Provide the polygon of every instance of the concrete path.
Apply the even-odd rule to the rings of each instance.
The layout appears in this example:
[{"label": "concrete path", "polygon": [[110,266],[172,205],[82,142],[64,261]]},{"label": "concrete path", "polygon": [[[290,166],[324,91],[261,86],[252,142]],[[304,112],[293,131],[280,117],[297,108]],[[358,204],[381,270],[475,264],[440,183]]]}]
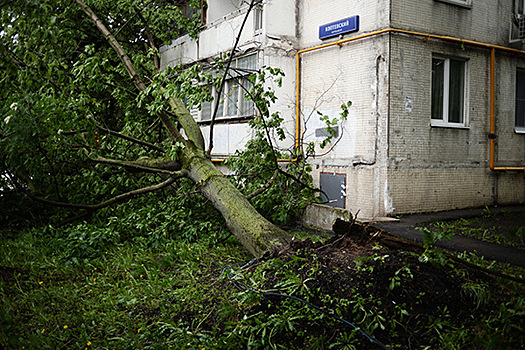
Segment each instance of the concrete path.
[{"label": "concrete path", "polygon": [[[481,216],[485,208],[480,209],[466,209],[424,214],[416,214],[403,217],[398,221],[390,222],[378,222],[370,225],[397,236],[421,243],[423,243],[424,233],[415,228],[419,225],[430,222],[435,221],[456,220],[462,218],[469,218]],[[437,242],[436,246],[450,250],[460,252],[467,251],[482,255],[487,259],[500,261],[522,267],[525,267],[525,251],[517,248],[507,247],[496,244],[481,241],[476,239],[459,236],[454,236],[451,239]],[[523,213],[523,224],[525,227],[525,206],[516,206],[514,207],[499,207],[489,208],[491,213],[496,213],[504,209],[513,213]]]}]

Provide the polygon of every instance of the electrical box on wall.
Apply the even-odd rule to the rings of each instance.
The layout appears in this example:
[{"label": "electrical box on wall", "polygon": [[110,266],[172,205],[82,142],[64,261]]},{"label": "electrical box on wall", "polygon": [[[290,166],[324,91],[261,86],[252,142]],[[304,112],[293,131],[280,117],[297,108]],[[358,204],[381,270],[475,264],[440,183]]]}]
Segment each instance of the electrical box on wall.
[{"label": "electrical box on wall", "polygon": [[320,173],[320,184],[321,194],[321,198],[324,204],[333,207],[341,208],[345,209],[346,189],[346,174],[326,173]]}]

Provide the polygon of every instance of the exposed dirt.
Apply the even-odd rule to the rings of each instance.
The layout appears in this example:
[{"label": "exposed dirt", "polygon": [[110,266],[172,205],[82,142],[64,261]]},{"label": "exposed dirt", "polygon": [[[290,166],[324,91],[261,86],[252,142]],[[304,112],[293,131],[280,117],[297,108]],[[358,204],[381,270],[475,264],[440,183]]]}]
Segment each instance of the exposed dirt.
[{"label": "exposed dirt", "polygon": [[[325,242],[314,242],[310,239],[303,240],[295,239],[285,249],[266,258],[257,261],[239,272],[247,281],[255,275],[254,283],[258,283],[261,271],[254,275],[259,266],[264,266],[265,284],[257,286],[263,291],[273,291],[267,294],[263,292],[259,303],[249,306],[232,306],[238,310],[226,318],[218,312],[224,305],[230,280],[220,277],[224,267],[217,266],[215,279],[222,281],[221,286],[213,283],[205,292],[210,297],[202,302],[204,309],[216,310],[200,323],[204,329],[222,332],[229,332],[228,322],[241,322],[242,316],[251,321],[252,316],[262,313],[269,315],[279,315],[287,308],[297,308],[296,314],[311,315],[296,323],[293,330],[277,330],[273,335],[272,341],[277,344],[289,344],[290,348],[303,349],[309,348],[313,339],[323,339],[323,345],[318,348],[343,349],[344,345],[331,343],[343,333],[356,333],[348,342],[357,349],[382,349],[381,345],[375,343],[346,324],[330,316],[317,317],[322,314],[317,307],[354,324],[391,349],[405,349],[440,348],[438,336],[454,329],[467,329],[464,336],[468,339],[484,332],[479,326],[480,315],[487,315],[499,308],[499,303],[509,299],[509,291],[499,283],[498,279],[480,270],[449,261],[445,264],[419,261],[422,248],[415,244],[356,224],[352,225],[345,224],[339,228],[334,227],[337,234]],[[311,292],[307,298],[313,308],[277,294],[286,292],[278,285],[291,275],[297,276]],[[494,349],[521,348],[525,345],[525,337],[517,330],[512,332],[508,344],[506,339],[499,339],[503,346]],[[493,296],[481,302],[475,295],[466,291],[465,284],[472,282],[486,286],[484,291]],[[176,318],[188,322],[198,315],[198,311],[182,311]],[[483,341],[469,341],[469,348],[484,348]],[[306,294],[292,293],[304,299]],[[507,322],[521,322],[510,318]]]},{"label": "exposed dirt", "polygon": [[[286,263],[286,268],[302,278],[307,288],[314,291],[316,295],[329,295],[332,302],[313,297],[308,301],[326,310],[337,310],[340,316],[365,329],[373,330],[374,337],[386,344],[395,344],[405,349],[415,349],[432,344],[432,339],[436,337],[435,320],[439,319],[451,327],[469,327],[475,324],[476,316],[485,312],[491,308],[490,302],[477,308],[477,302],[461,287],[465,282],[462,276],[448,266],[419,261],[419,254],[410,253],[418,248],[393,237],[383,236],[377,232],[368,232],[364,226],[355,225],[342,229],[342,233],[323,243],[315,243],[308,239],[304,241],[295,240],[283,251],[273,257]],[[299,325],[296,334],[302,332],[311,336],[329,339],[342,332],[352,333],[352,329],[343,323],[333,320],[320,325],[315,323]],[[272,303],[263,303],[250,312],[278,313],[285,298],[271,295],[267,297]],[[275,276],[268,279],[265,286],[266,290],[275,290],[275,285],[280,282],[284,272],[277,269],[268,270],[267,276]],[[301,349],[303,338],[283,332],[275,340],[281,344],[290,342]],[[495,280],[476,270],[469,272],[471,278],[485,281],[488,289],[499,288]],[[358,342],[354,344],[359,349],[381,349],[379,345],[357,333]],[[336,301],[343,300],[361,300],[362,304],[354,303],[343,305]],[[317,272],[313,275],[305,265],[316,266]]]}]

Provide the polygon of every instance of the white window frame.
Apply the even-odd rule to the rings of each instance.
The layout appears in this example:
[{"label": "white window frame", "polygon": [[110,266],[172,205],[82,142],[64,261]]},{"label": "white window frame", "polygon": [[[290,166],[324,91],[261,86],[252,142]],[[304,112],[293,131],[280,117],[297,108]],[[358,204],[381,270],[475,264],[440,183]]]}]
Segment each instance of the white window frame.
[{"label": "white window frame", "polygon": [[472,8],[472,0],[434,0],[434,1],[455,5],[466,8]]},{"label": "white window frame", "polygon": [[[431,99],[431,112],[430,114],[431,126],[436,127],[461,128],[466,129],[468,128],[468,121],[469,81],[469,63],[468,59],[458,57],[454,57],[442,55],[432,55],[432,61],[435,59],[444,60],[444,65],[443,80],[444,84],[443,89],[443,95],[442,118],[436,119],[432,118],[432,97],[434,92],[433,89],[433,78],[431,73],[431,89],[430,93]],[[449,122],[450,82],[450,59],[458,61],[462,61],[464,65],[464,70],[463,101],[463,113],[461,122]]]},{"label": "white window frame", "polygon": [[263,9],[263,4],[257,4],[253,9],[253,21],[254,33],[258,33],[262,32],[263,24],[263,14],[264,16]]},{"label": "white window frame", "polygon": [[[516,85],[515,104],[514,127],[514,129],[515,133],[520,134],[525,134],[525,125],[517,125],[518,123],[517,117],[518,111],[518,72],[520,71],[525,74],[525,69],[517,67],[516,71],[516,82],[515,87]],[[522,99],[523,106],[524,104],[525,106],[525,99]],[[523,111],[525,114],[525,107],[524,105],[523,107]],[[525,77],[523,83],[521,84],[525,85]],[[525,91],[524,94],[525,96]]]},{"label": "white window frame", "polygon": [[[253,101],[247,100],[245,96],[247,90],[249,90],[251,84],[248,79],[250,72],[242,70],[239,63],[244,59],[253,57],[255,60],[255,66],[257,66],[257,53],[233,59],[228,77],[225,82],[222,93],[221,100],[218,106],[219,110],[216,116],[216,120],[219,120],[245,118],[253,117],[256,113]],[[211,121],[218,96],[218,89],[215,87],[211,87],[212,101],[203,103],[210,104],[205,108],[211,112],[206,118],[203,112],[204,108],[204,104],[201,107],[199,114],[199,120],[202,122],[207,122]],[[253,104],[248,109],[248,113],[243,113],[245,108],[244,103],[249,103]],[[236,114],[231,114],[230,110],[235,108]],[[241,87],[243,82],[246,82],[248,86]],[[232,108],[231,103],[235,101],[236,106]],[[241,70],[236,70],[237,67]],[[229,97],[233,95],[235,97]]]}]

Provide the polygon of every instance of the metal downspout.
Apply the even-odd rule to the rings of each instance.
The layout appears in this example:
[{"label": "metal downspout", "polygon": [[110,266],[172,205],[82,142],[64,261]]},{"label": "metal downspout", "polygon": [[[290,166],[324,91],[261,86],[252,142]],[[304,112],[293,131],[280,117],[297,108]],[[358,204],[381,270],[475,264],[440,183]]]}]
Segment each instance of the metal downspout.
[{"label": "metal downspout", "polygon": [[525,171],[525,167],[519,167],[495,166],[495,141],[496,137],[495,130],[495,87],[496,83],[495,74],[495,54],[496,48],[492,48],[490,55],[490,126],[489,139],[490,143],[489,150],[489,166],[490,170],[495,171]]}]

